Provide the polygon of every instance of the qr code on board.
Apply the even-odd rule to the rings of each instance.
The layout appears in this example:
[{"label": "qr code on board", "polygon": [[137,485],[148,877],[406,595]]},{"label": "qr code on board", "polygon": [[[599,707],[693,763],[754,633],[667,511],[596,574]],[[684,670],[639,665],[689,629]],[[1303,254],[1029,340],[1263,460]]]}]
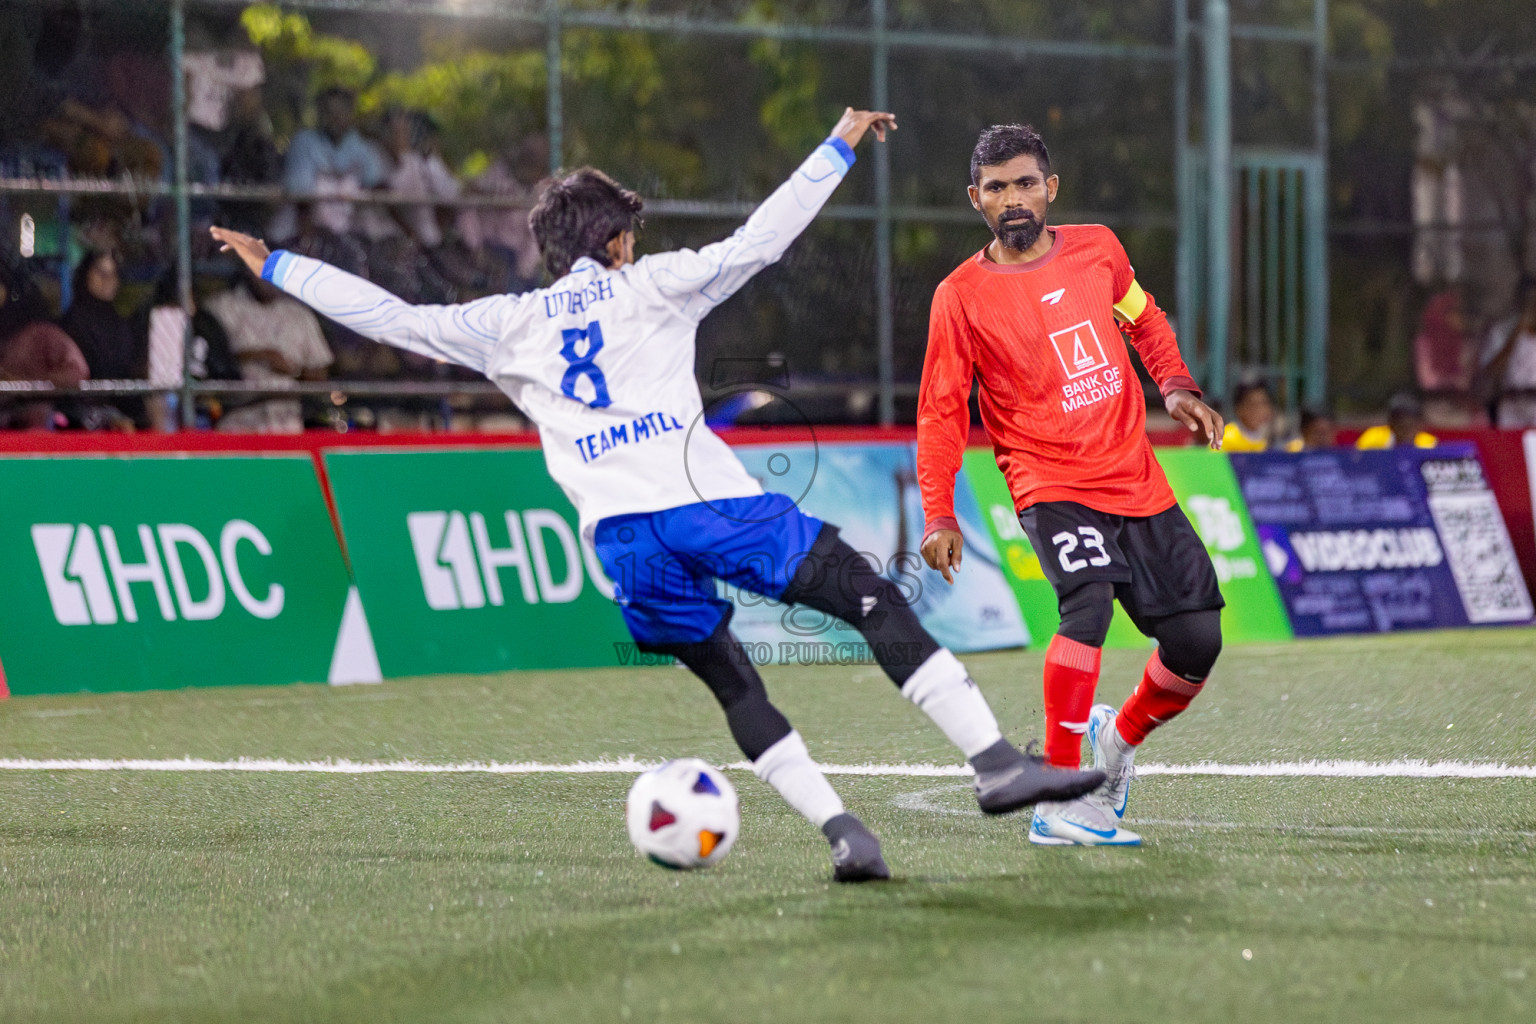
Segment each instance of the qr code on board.
[{"label": "qr code on board", "polygon": [[1495,499],[1490,491],[1430,494],[1428,501],[1448,561],[1459,590],[1469,621],[1474,624],[1523,621],[1532,618],[1533,606]]}]

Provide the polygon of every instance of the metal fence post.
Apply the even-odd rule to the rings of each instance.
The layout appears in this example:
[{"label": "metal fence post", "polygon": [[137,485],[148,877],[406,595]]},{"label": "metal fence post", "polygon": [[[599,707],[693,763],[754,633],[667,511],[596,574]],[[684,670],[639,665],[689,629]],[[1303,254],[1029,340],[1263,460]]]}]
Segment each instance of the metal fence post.
[{"label": "metal fence post", "polygon": [[550,172],[554,175],[563,165],[563,148],[562,38],[560,0],[546,0],[546,38],[547,132]]},{"label": "metal fence post", "polygon": [[1329,327],[1329,287],[1327,241],[1328,149],[1329,140],[1327,96],[1327,0],[1314,0],[1313,11],[1314,56],[1313,76],[1314,144],[1317,154],[1317,186],[1306,191],[1308,229],[1317,232],[1320,240],[1313,257],[1307,260],[1306,272],[1308,301],[1306,317],[1305,398],[1309,404],[1317,405],[1325,401],[1327,393],[1327,355]]},{"label": "metal fence post", "polygon": [[[892,236],[889,143],[874,146],[876,217],[875,229],[878,375],[879,387],[879,423],[884,427],[895,423],[894,390],[894,305],[892,279]],[[887,25],[886,0],[873,0],[871,7],[874,42],[872,57],[872,107],[877,111],[887,109],[889,103],[888,88],[889,45],[886,37]]]},{"label": "metal fence post", "polygon": [[1189,28],[1187,7],[1189,0],[1174,0],[1174,131],[1175,253],[1175,321],[1186,361],[1193,366],[1197,365],[1195,345],[1198,334],[1192,278],[1193,270],[1187,224],[1192,197],[1188,195],[1190,170],[1187,150],[1189,143]]},{"label": "metal fence post", "polygon": [[170,61],[172,84],[174,171],[173,195],[175,206],[177,242],[177,278],[179,303],[185,314],[179,410],[182,428],[189,429],[195,425],[195,410],[190,369],[193,345],[192,317],[193,313],[190,209],[188,179],[188,135],[184,65],[185,37],[185,0],[173,0],[170,13]]},{"label": "metal fence post", "polygon": [[1207,287],[1206,291],[1208,372],[1205,384],[1210,395],[1225,398],[1228,387],[1228,351],[1231,305],[1231,258],[1230,227],[1232,174],[1232,149],[1230,95],[1230,14],[1227,0],[1206,0],[1203,18],[1205,57],[1205,135],[1208,175],[1207,257]]}]

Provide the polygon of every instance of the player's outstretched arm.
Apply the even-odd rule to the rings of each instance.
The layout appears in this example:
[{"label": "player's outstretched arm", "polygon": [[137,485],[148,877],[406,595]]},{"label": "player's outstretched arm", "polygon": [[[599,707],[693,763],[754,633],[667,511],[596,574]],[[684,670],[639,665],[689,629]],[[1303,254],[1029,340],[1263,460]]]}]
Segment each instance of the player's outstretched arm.
[{"label": "player's outstretched arm", "polygon": [[225,251],[235,253],[252,273],[272,283],[321,314],[370,339],[436,359],[449,361],[485,373],[492,348],[497,342],[504,317],[520,300],[516,296],[496,295],[456,306],[412,305],[372,283],[323,262],[281,250],[273,254],[262,240],[234,231],[213,226],[211,233]]},{"label": "player's outstretched arm", "polygon": [[847,109],[827,137],[783,185],[759,205],[741,228],[725,239],[695,251],[686,249],[644,257],[636,268],[687,315],[697,321],[739,289],[758,271],[778,260],[797,237],[807,228],[855,161],[854,149],[871,131],[880,142],[897,126],[893,113]]}]

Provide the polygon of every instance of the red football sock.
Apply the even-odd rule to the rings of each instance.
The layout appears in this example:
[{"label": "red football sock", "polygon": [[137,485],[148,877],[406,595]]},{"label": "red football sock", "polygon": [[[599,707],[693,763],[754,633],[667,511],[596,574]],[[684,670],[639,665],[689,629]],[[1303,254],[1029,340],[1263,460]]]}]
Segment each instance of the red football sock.
[{"label": "red football sock", "polygon": [[1154,652],[1147,664],[1143,679],[1137,688],[1124,704],[1116,718],[1117,728],[1121,738],[1133,746],[1142,743],[1150,732],[1182,712],[1201,691],[1205,682],[1191,682],[1172,672],[1163,665],[1158,652]]},{"label": "red football sock", "polygon": [[1055,635],[1048,646],[1044,669],[1044,702],[1046,718],[1045,756],[1049,764],[1074,769],[1080,766],[1082,738],[1093,701],[1100,670],[1101,650],[1060,635]]}]

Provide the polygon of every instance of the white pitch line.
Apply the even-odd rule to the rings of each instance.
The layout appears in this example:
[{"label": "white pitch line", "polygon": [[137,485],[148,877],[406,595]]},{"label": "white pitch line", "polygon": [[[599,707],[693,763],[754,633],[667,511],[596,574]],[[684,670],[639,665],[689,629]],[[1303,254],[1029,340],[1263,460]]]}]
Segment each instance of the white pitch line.
[{"label": "white pitch line", "polygon": [[[642,771],[659,763],[630,757],[566,763],[522,762],[482,762],[436,763],[414,761],[362,762],[342,759],[299,761],[257,758],[221,760],[189,759],[52,759],[0,758],[0,771],[108,771],[302,773],[357,775],[393,773],[414,774],[627,774]],[[1344,761],[1273,762],[1246,764],[1200,763],[1185,765],[1137,765],[1137,775],[1260,777],[1478,779],[1536,778],[1536,766],[1457,761],[1396,760],[1385,762]],[[827,775],[897,777],[968,777],[974,773],[968,765],[862,763],[820,765]],[[744,761],[724,765],[728,769],[749,770],[752,766]]]},{"label": "white pitch line", "polygon": [[[1455,836],[1536,839],[1536,831],[1495,828],[1440,828],[1338,825],[1216,821],[1196,819],[1159,819],[1135,817],[1131,823],[1138,827],[1157,826],[1196,831],[1203,830],[1272,832],[1341,835],[1425,837]],[[891,800],[892,805],[903,810],[947,816],[981,818],[985,815],[971,803],[969,786],[950,784],[898,795]],[[958,796],[965,806],[954,806],[940,801]]]}]

